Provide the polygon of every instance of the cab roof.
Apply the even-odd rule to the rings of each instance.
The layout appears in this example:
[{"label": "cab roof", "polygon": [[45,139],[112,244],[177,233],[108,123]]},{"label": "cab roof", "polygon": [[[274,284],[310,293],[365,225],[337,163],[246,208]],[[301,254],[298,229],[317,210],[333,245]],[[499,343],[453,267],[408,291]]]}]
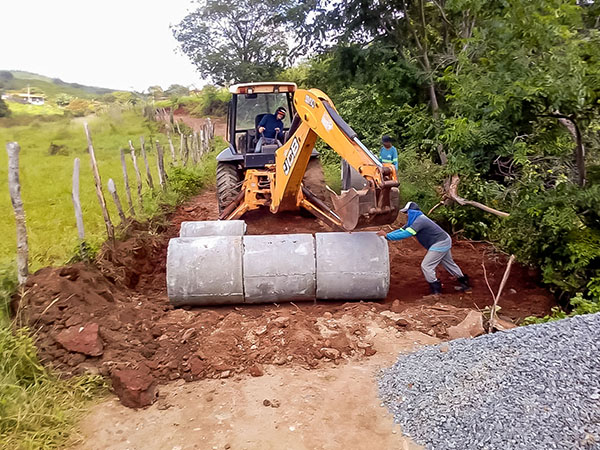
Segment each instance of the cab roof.
[{"label": "cab roof", "polygon": [[282,93],[291,92],[295,92],[297,88],[296,84],[292,82],[257,82],[253,83],[244,83],[232,85],[229,89],[232,94],[268,93],[278,92]]}]

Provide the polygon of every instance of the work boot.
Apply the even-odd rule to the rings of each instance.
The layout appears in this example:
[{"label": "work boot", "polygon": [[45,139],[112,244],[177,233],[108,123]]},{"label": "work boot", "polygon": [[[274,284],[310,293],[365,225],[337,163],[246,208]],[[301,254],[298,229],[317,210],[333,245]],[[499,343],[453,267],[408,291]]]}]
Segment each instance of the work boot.
[{"label": "work boot", "polygon": [[456,278],[460,286],[455,286],[455,290],[465,292],[471,291],[471,287],[469,283],[469,279],[467,275],[463,275],[463,277]]},{"label": "work boot", "polygon": [[436,295],[441,294],[441,282],[439,281],[434,281],[436,282],[429,283],[430,289],[430,295]]}]

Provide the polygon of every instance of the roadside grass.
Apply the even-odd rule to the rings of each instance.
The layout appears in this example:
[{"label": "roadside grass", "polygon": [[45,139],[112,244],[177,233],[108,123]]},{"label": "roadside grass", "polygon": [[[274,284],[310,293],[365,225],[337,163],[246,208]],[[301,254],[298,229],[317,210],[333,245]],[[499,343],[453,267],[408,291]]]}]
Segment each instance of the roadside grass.
[{"label": "roadside grass", "polygon": [[[62,448],[78,441],[77,422],[93,402],[102,398],[109,390],[103,377],[87,375],[65,380],[40,364],[35,345],[35,334],[26,328],[17,328],[15,323],[11,323],[8,309],[9,301],[17,287],[15,267],[11,264],[0,265],[0,362],[0,449],[37,449]],[[215,184],[216,156],[226,143],[218,137],[211,143],[211,151],[203,156],[197,166],[171,166],[168,171],[169,187],[166,191],[144,192],[144,217],[151,222],[165,222],[168,215],[176,206],[206,187]],[[67,256],[74,251],[72,247],[65,247],[62,252]],[[103,230],[98,234],[98,241],[102,240]],[[95,197],[89,200],[97,203]]]},{"label": "roadside grass", "polygon": [[74,428],[89,402],[107,391],[107,387],[102,377],[89,375],[62,380],[41,365],[38,358],[34,340],[26,328],[14,330],[9,326],[0,326],[0,420],[0,449],[27,449],[60,448],[74,435]]},{"label": "roadside grass", "polygon": [[[105,237],[105,227],[96,195],[82,119],[63,118],[49,122],[33,119],[28,126],[23,125],[0,128],[0,142],[3,148],[8,141],[17,141],[21,146],[20,163],[21,189],[27,221],[30,253],[30,268],[34,271],[41,267],[66,262],[78,244],[76,226],[71,196],[73,162],[75,157],[81,158],[80,193],[87,243],[93,247],[98,247]],[[144,207],[154,204],[151,199],[159,194],[150,191],[147,184],[143,159],[139,156],[140,136],[145,136],[149,164],[154,182],[158,186],[156,151],[153,144],[157,138],[165,151],[165,163],[168,168],[171,160],[167,139],[158,129],[158,124],[144,119],[138,110],[124,110],[113,109],[96,117],[87,118],[92,135],[97,159],[110,215],[114,222],[118,222],[117,212],[106,186],[109,178],[114,178],[123,206],[127,207],[119,149],[126,149],[127,170],[134,200],[134,208],[139,218],[144,219],[152,214],[153,208],[141,210],[136,197],[136,178],[128,146],[128,140],[132,140],[138,155],[138,164],[143,180]],[[5,236],[0,242],[0,266],[5,265],[13,259],[16,251],[14,218],[7,188],[7,152],[2,148],[0,155],[0,191],[0,210],[6,212],[0,218],[0,235]]]}]

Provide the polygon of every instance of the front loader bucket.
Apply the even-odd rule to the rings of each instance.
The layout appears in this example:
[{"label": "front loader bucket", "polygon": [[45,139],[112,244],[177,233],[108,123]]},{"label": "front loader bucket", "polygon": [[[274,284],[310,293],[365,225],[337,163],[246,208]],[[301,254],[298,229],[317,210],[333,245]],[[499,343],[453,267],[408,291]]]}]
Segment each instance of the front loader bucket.
[{"label": "front loader bucket", "polygon": [[393,223],[398,215],[399,209],[398,205],[399,197],[399,192],[397,187],[386,187],[378,190],[369,188],[358,190],[352,188],[345,192],[339,195],[332,193],[331,195],[335,213],[340,217],[344,229],[350,231],[354,229]]}]

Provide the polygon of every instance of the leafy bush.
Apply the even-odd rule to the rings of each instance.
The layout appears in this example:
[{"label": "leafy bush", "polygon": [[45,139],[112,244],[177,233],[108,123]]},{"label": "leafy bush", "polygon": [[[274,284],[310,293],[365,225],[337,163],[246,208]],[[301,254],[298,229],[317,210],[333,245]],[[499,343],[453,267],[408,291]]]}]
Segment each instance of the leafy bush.
[{"label": "leafy bush", "polygon": [[510,217],[503,221],[497,235],[504,248],[513,253],[522,261],[539,265],[542,270],[543,281],[551,286],[557,293],[570,298],[580,292],[586,297],[600,302],[600,186],[594,186],[583,191],[568,183],[564,183],[551,190],[523,190],[518,197],[519,202],[512,211]]},{"label": "leafy bush", "polygon": [[559,306],[553,307],[550,314],[542,317],[538,317],[532,316],[525,318],[522,324],[526,325],[544,323],[584,314],[592,314],[600,312],[600,300],[591,300],[584,298],[582,293],[578,293],[570,300],[569,305],[571,309],[570,313],[565,312],[565,310]]},{"label": "leafy bush", "polygon": [[4,100],[0,98],[0,117],[8,117],[10,114],[10,110],[8,107],[8,106]]},{"label": "leafy bush", "polygon": [[231,97],[231,95],[226,88],[218,88],[211,85],[206,85],[197,97],[197,103],[190,112],[193,116],[199,117],[212,116],[223,116],[227,114],[228,103]]},{"label": "leafy bush", "polygon": [[77,98],[70,101],[70,103],[66,106],[65,110],[70,112],[73,116],[78,117],[82,117],[92,112],[91,106],[91,102],[89,100]]}]

